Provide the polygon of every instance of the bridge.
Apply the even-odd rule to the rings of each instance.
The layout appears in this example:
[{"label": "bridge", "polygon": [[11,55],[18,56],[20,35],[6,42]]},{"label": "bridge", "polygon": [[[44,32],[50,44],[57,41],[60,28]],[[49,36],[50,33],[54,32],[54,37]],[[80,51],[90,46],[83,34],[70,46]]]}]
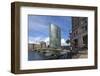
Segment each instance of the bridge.
[{"label": "bridge", "polygon": [[47,51],[45,50],[54,51],[61,51],[63,49],[59,49],[49,48],[37,48],[33,50],[42,51]]}]

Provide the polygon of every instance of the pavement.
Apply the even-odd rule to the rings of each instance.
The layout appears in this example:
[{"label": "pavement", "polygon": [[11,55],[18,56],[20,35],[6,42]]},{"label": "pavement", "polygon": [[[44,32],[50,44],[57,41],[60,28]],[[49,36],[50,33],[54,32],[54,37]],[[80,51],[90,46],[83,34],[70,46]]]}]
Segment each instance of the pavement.
[{"label": "pavement", "polygon": [[88,56],[88,50],[82,50],[84,51],[79,51],[79,53],[73,56],[72,59],[81,58],[87,58]]}]

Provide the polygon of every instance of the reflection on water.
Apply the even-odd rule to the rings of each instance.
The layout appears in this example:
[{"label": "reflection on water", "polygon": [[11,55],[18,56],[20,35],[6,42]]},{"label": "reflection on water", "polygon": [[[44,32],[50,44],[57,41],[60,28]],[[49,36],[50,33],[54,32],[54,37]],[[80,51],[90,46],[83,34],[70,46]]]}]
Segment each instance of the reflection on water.
[{"label": "reflection on water", "polygon": [[[40,53],[36,51],[28,51],[28,59],[29,61],[34,60],[46,60],[59,59],[71,59],[72,57],[71,53],[69,53],[67,52],[68,53],[58,54],[59,55],[54,54],[50,55],[50,53],[47,53],[47,55],[43,53]],[[50,56],[47,56],[48,55]]]},{"label": "reflection on water", "polygon": [[28,60],[44,60],[45,58],[43,55],[35,51],[28,51]]}]

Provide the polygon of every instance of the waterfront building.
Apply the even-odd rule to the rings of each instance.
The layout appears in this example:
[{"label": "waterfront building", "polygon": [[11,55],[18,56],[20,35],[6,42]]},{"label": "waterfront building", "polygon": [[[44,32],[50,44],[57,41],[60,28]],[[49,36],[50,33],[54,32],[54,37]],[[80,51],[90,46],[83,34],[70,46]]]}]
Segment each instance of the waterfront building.
[{"label": "waterfront building", "polygon": [[29,51],[33,51],[41,48],[41,45],[40,44],[36,44],[32,43],[34,44],[28,44],[28,49]]},{"label": "waterfront building", "polygon": [[40,42],[41,48],[46,48],[46,42],[42,41]]},{"label": "waterfront building", "polygon": [[[72,46],[72,49],[76,50],[75,49],[78,50],[79,49],[87,48],[88,45],[88,30],[87,29],[88,28],[88,18],[87,17],[72,17],[72,33],[70,33],[71,46]],[[77,49],[76,48],[77,48]]]},{"label": "waterfront building", "polygon": [[34,47],[33,48],[33,44],[28,44],[28,51],[32,51]]},{"label": "waterfront building", "polygon": [[51,24],[49,27],[49,31],[50,43],[50,48],[56,48],[56,49],[61,47],[61,30],[57,25]]}]

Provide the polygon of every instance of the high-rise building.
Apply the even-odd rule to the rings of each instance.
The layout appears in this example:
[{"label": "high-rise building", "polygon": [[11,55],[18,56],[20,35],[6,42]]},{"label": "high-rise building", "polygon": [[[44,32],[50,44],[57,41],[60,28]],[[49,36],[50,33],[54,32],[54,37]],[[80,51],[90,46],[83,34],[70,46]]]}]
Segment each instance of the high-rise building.
[{"label": "high-rise building", "polygon": [[88,42],[88,29],[87,31],[88,25],[88,18],[86,17],[72,17],[72,33],[70,34],[71,36],[70,35],[71,42],[71,46],[72,44],[73,49],[78,48],[76,49],[87,48]]},{"label": "high-rise building", "polygon": [[40,42],[41,48],[46,48],[46,42],[42,41]]},{"label": "high-rise building", "polygon": [[49,27],[49,31],[50,43],[50,48],[60,48],[61,46],[61,31],[59,27],[57,25],[51,24]]}]

